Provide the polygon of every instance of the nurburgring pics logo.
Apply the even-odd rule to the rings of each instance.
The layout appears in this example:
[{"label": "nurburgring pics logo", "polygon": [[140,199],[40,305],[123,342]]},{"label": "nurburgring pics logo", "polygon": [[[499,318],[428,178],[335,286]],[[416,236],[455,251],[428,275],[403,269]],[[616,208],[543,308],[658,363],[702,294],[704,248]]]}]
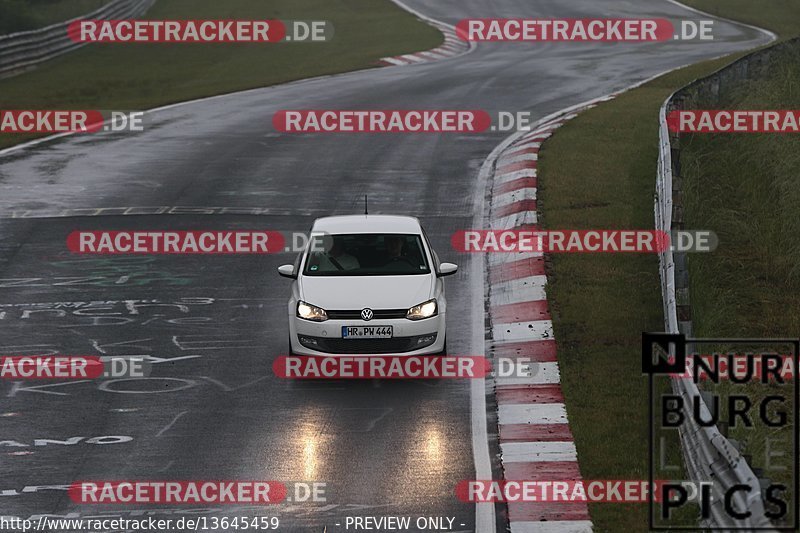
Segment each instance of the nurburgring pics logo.
[{"label": "nurburgring pics logo", "polygon": [[[692,477],[706,477],[694,504],[699,508],[700,520],[706,529],[732,531],[796,531],[798,527],[798,507],[800,503],[800,445],[797,436],[799,393],[796,380],[786,380],[796,367],[800,343],[798,339],[687,338],[682,334],[642,333],[643,371],[649,378],[649,482],[666,472],[682,470],[682,466],[668,463],[668,448],[688,439],[691,444],[681,450],[688,464],[693,465]],[[690,502],[687,488],[675,483],[665,483],[662,489],[667,497],[662,499],[660,512],[655,512],[655,499],[650,500],[649,518],[651,530],[696,530],[695,526],[683,522],[678,511]],[[728,348],[732,346],[747,347],[743,350],[713,350],[705,353],[688,351],[702,345]],[[790,367],[775,349],[782,346],[792,353]],[[725,524],[712,528],[712,515],[726,514]],[[660,376],[664,379],[658,383],[654,380]]]}]

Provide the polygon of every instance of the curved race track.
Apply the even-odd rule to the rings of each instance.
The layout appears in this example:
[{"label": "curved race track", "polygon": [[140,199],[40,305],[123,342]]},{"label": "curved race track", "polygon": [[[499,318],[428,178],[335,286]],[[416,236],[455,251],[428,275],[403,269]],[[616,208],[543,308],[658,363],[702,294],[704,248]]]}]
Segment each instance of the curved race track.
[{"label": "curved race track", "polygon": [[[481,208],[478,168],[505,134],[447,135],[281,135],[272,130],[271,114],[285,108],[333,108],[530,110],[534,118],[619,89],[669,69],[766,41],[756,30],[717,21],[714,42],[621,44],[487,43],[459,58],[407,67],[380,68],[245,92],[160,110],[150,115],[146,132],[66,137],[7,152],[0,157],[0,319],[3,353],[144,354],[159,358],[150,380],[76,383],[35,388],[0,382],[1,439],[32,445],[35,439],[79,439],[75,444],[1,448],[0,507],[5,514],[27,516],[43,513],[93,515],[97,509],[78,509],[59,488],[22,491],[24,487],[62,485],[81,479],[237,479],[319,480],[328,482],[328,503],[279,507],[285,531],[335,531],[336,521],[353,514],[457,516],[457,530],[475,531],[475,508],[455,501],[452,488],[459,480],[475,478],[469,382],[293,383],[272,377],[271,360],[285,352],[287,282],[274,273],[288,256],[75,258],[64,252],[64,238],[73,229],[242,229],[307,230],[315,216],[358,212],[362,195],[369,194],[372,212],[402,212],[420,217],[441,256],[461,263],[460,274],[447,280],[451,306],[465,313],[449,312],[448,346],[452,354],[482,354],[483,327],[481,286],[473,281],[477,258],[456,255],[448,246],[451,232],[470,227]],[[408,0],[413,9],[452,24],[465,17],[633,17],[700,18],[667,1],[509,0]],[[175,206],[243,208],[239,212],[116,216],[111,211],[88,217],[94,208]],[[98,436],[129,436],[130,442],[102,445],[84,441]],[[479,440],[480,454],[494,456],[497,451]],[[111,513],[130,517],[130,510],[116,507]]]}]

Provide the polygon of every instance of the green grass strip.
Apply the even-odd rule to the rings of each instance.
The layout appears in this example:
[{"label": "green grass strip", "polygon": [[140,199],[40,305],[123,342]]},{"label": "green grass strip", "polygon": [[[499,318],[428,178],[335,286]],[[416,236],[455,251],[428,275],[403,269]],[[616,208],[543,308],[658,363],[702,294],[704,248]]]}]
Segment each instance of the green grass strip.
[{"label": "green grass strip", "polygon": [[[141,110],[196,98],[272,85],[294,80],[373,67],[380,58],[434,48],[443,42],[442,33],[387,0],[234,0],[158,0],[145,17],[151,19],[260,19],[327,20],[334,24],[334,38],[328,43],[210,44],[94,44],[41,65],[34,71],[0,81],[3,109],[70,109]],[[31,138],[25,135],[0,135],[0,148]]]},{"label": "green grass strip", "polygon": [[[551,301],[564,390],[583,477],[588,479],[647,478],[647,382],[641,371],[641,332],[664,330],[657,257],[641,255],[557,254],[550,257],[548,297]],[[540,215],[545,228],[653,228],[653,205],[658,147],[658,112],[665,99],[677,89],[728,64],[742,53],[677,70],[586,112],[566,124],[544,144],[539,159]],[[696,165],[703,167],[704,210],[710,197],[717,197],[710,207],[725,211],[711,227],[719,232],[736,215],[742,216],[731,232],[751,223],[754,212],[759,224],[767,224],[780,239],[759,245],[757,251],[770,257],[763,269],[749,270],[764,255],[741,257],[761,233],[746,230],[729,259],[750,272],[749,278],[771,273],[757,284],[739,283],[731,272],[720,278],[720,271],[732,265],[716,265],[724,251],[708,255],[698,267],[707,270],[701,277],[691,270],[695,318],[707,313],[715,328],[727,319],[732,322],[717,334],[736,331],[739,322],[749,320],[748,303],[760,310],[772,305],[772,311],[758,319],[761,326],[771,322],[776,314],[784,312],[780,327],[760,328],[751,323],[749,331],[798,331],[797,298],[790,313],[783,305],[799,292],[781,290],[788,276],[796,285],[798,270],[795,252],[776,255],[774,246],[793,237],[797,249],[798,176],[797,138],[743,149],[749,138],[733,142],[730,153],[700,145]],[[800,4],[792,1],[750,2],[735,0],[693,0],[686,3],[725,17],[743,20],[788,36],[800,32]],[[590,510],[597,531],[644,531],[647,523],[647,505],[591,504]],[[798,73],[786,73],[777,81],[793,92],[792,99],[770,87],[757,94],[777,97],[772,102],[760,101],[767,107],[798,108]],[[718,306],[720,294],[702,294],[697,286],[721,287],[729,296]],[[691,215],[691,227],[702,227],[714,213],[703,210],[703,217]],[[780,177],[769,186],[754,183],[775,171]],[[768,213],[773,206],[781,209],[771,220]],[[738,177],[730,178],[737,167]],[[720,237],[728,239],[727,230]]]}]

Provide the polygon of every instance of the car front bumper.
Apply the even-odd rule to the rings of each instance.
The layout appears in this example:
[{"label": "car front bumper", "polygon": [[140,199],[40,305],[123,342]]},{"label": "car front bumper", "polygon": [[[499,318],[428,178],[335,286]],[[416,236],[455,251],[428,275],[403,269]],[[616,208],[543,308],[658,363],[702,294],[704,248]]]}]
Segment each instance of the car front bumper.
[{"label": "car front bumper", "polygon": [[[416,321],[405,319],[377,319],[373,321],[347,320],[329,320],[322,322],[314,322],[301,319],[294,316],[290,317],[290,340],[293,353],[300,355],[329,356],[346,355],[422,355],[439,353],[444,349],[445,337],[445,316],[443,313],[434,317]],[[342,326],[393,326],[393,337],[389,339],[342,339]]]}]

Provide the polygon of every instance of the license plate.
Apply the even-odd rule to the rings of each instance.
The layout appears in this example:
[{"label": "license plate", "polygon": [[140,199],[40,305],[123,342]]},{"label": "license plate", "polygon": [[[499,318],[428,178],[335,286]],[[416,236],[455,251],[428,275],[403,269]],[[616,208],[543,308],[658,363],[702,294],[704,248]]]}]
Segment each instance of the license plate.
[{"label": "license plate", "polygon": [[393,334],[393,326],[342,326],[342,338],[355,339],[359,339],[392,338]]}]

